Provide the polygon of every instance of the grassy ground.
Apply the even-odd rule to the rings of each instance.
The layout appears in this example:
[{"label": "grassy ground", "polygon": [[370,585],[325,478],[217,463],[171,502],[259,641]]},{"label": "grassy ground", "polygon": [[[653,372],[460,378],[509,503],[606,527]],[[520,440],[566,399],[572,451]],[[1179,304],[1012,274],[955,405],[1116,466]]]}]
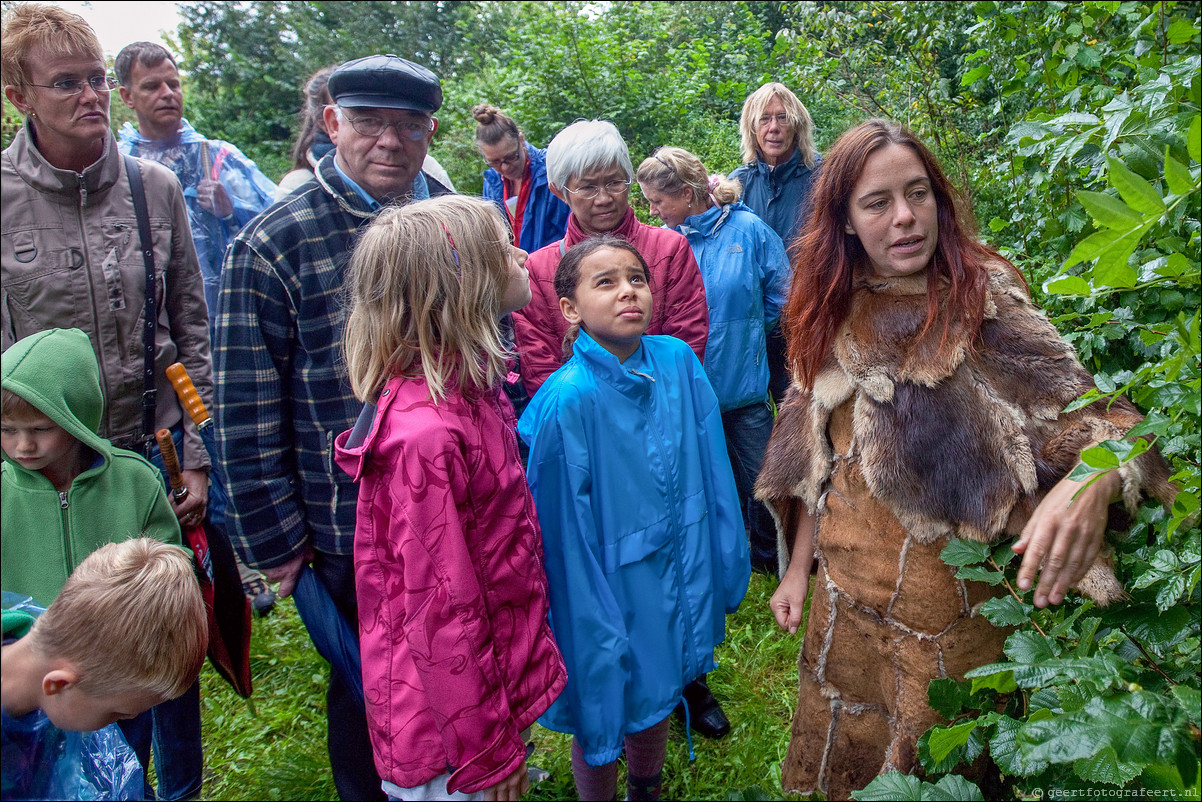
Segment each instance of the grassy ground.
[{"label": "grassy ground", "polygon": [[[329,769],[325,739],[324,694],[329,667],[313,649],[291,601],[285,601],[267,618],[256,621],[252,642],[253,706],[240,698],[206,665],[202,678],[202,709],[206,755],[205,799],[236,800],[312,800],[337,799]],[[780,799],[780,766],[788,742],[789,724],[796,696],[796,661],[801,637],[780,634],[766,606],[776,581],[755,573],[746,599],[738,613],[728,618],[727,640],[716,655],[720,666],[710,674],[710,684],[732,722],[732,734],[717,742],[694,736],[695,761],[690,762],[682,725],[673,721],[665,770],[665,799]],[[525,797],[532,800],[576,799],[569,761],[570,737],[535,727],[537,750],[531,761],[552,775]]]}]

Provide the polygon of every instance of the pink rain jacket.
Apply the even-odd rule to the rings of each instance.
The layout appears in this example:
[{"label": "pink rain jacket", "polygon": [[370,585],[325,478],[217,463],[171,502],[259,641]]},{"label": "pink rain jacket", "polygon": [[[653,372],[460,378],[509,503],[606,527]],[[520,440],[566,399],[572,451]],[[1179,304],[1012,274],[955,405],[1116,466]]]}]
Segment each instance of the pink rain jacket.
[{"label": "pink rain jacket", "polygon": [[[672,335],[686,342],[703,362],[709,327],[707,301],[701,273],[687,240],[674,230],[649,226],[638,221],[633,211],[628,209],[623,221],[609,233],[624,238],[636,248],[649,267],[653,306],[650,323],[645,333]],[[520,374],[527,393],[532,396],[547,378],[564,363],[562,342],[569,327],[561,312],[554,286],[554,277],[563,252],[590,236],[580,228],[575,216],[571,214],[564,239],[541,248],[530,255],[525,265],[529,273],[533,300],[525,307],[513,313],[516,343],[520,356]]]},{"label": "pink rain jacket", "polygon": [[404,788],[418,786],[450,770],[449,791],[473,792],[493,785],[511,775],[525,756],[525,745],[519,735],[549,707],[566,684],[566,670],[547,621],[548,602],[540,529],[517,449],[512,407],[499,389],[468,398],[454,390],[436,406],[423,379],[392,379],[381,393],[377,410],[362,444],[350,442],[351,430],[336,439],[336,462],[360,483],[354,549],[364,687],[374,760],[382,778]]}]

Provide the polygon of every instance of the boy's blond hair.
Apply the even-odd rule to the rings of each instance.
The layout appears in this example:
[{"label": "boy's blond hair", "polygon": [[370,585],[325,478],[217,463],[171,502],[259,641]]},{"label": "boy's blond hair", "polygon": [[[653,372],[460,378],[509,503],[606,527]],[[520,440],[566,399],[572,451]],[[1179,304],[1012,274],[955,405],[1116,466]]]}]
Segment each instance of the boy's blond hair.
[{"label": "boy's blond hair", "polygon": [[0,388],[0,417],[18,421],[29,421],[41,417],[47,417],[43,411],[22,396],[7,388]]},{"label": "boy's blond hair", "polygon": [[425,377],[435,402],[445,399],[450,382],[455,379],[461,392],[472,386],[484,390],[504,378],[510,354],[504,343],[499,322],[500,304],[508,283],[509,236],[493,203],[482,199],[449,194],[384,211],[363,235],[352,256],[347,284],[350,307],[343,344],[352,389],[359,401],[372,402],[392,376]]},{"label": "boy's blond hair", "polygon": [[5,10],[3,17],[3,31],[0,37],[0,84],[14,86],[24,92],[29,90],[30,82],[25,61],[34,48],[40,47],[51,57],[77,55],[90,56],[104,62],[103,49],[94,31],[82,17],[57,6],[34,3],[24,3]]},{"label": "boy's blond hair", "polygon": [[50,607],[38,618],[27,636],[32,652],[43,659],[68,661],[79,673],[78,689],[92,697],[148,692],[169,700],[183,694],[196,679],[204,661],[208,642],[207,613],[189,554],[181,548],[146,537],[103,545],[78,565]]}]

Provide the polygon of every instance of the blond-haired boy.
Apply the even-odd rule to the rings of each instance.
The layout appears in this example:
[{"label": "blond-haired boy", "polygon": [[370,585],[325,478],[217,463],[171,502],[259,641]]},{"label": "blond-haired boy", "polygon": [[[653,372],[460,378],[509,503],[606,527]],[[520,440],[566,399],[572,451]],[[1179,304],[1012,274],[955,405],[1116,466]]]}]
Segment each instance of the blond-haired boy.
[{"label": "blond-haired boy", "polygon": [[[50,607],[38,617],[22,609],[6,609],[3,613],[4,644],[0,656],[0,705],[3,711],[3,787],[7,798],[68,798],[86,784],[93,786],[128,782],[129,777],[103,777],[106,755],[94,754],[96,738],[70,739],[64,732],[91,732],[140,714],[155,705],[183,694],[197,680],[208,644],[207,615],[188,551],[144,537],[100,546],[76,568]],[[108,745],[125,746],[117,728],[108,728]],[[141,791],[140,776],[131,790]]]}]

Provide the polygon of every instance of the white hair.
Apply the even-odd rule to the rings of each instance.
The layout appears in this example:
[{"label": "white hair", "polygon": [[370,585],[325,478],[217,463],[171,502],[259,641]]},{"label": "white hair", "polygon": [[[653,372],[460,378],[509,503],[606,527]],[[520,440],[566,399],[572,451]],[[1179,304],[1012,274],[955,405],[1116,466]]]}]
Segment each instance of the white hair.
[{"label": "white hair", "polygon": [[634,180],[634,171],[627,146],[613,122],[602,120],[580,120],[568,126],[558,133],[547,146],[546,159],[548,182],[558,187],[564,187],[573,176],[578,177],[590,171],[615,165],[624,170],[627,180]]}]

